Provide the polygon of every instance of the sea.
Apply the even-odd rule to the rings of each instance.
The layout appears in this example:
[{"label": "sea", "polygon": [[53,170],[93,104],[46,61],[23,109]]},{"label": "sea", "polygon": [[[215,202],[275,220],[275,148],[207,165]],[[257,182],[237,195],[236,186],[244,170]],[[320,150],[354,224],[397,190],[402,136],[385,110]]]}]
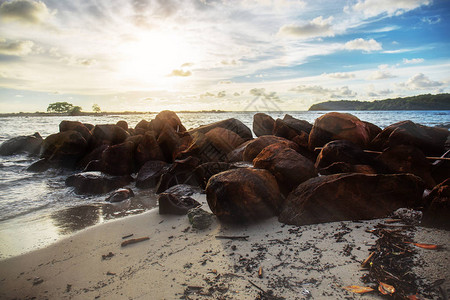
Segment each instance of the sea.
[{"label": "sea", "polygon": [[[0,259],[16,256],[46,246],[85,228],[119,218],[141,213],[157,206],[157,198],[153,189],[138,190],[131,183],[128,187],[133,189],[135,197],[119,203],[112,204],[105,202],[106,195],[94,196],[76,195],[71,187],[65,187],[65,179],[74,172],[71,170],[51,169],[42,173],[33,173],[25,170],[38,158],[22,154],[0,157]],[[0,144],[11,138],[22,135],[31,135],[38,131],[43,138],[59,131],[59,123],[64,120],[70,120],[93,124],[114,124],[121,120],[125,120],[131,128],[143,119],[150,121],[155,117],[155,113],[147,114],[117,114],[82,116],[0,116]],[[382,128],[399,121],[406,120],[429,126],[450,127],[450,111],[350,111],[361,120],[375,124]],[[178,114],[184,126],[189,129],[230,118],[236,118],[251,128],[255,112],[246,111],[244,112],[182,112]],[[264,112],[275,118],[282,118],[286,114],[311,123],[326,112],[315,111],[277,112]]]}]

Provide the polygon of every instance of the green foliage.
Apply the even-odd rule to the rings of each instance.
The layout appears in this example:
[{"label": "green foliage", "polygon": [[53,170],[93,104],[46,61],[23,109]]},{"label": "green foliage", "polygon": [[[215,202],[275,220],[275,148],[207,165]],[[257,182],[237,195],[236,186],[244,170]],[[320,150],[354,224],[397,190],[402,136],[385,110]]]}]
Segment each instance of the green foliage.
[{"label": "green foliage", "polygon": [[427,94],[409,97],[391,99],[371,101],[341,100],[343,101],[328,101],[312,105],[309,109],[311,111],[342,111],[365,110],[450,110],[450,94],[446,93],[447,94],[437,94],[435,95]]},{"label": "green foliage", "polygon": [[93,112],[97,113],[101,112],[101,110],[98,104],[93,104],[92,107]]},{"label": "green foliage", "polygon": [[73,104],[66,102],[55,102],[48,105],[47,112],[55,112],[60,113],[72,111],[70,110],[73,109]]},{"label": "green foliage", "polygon": [[73,106],[69,112],[69,115],[74,116],[80,115],[81,113],[82,108],[79,106]]}]

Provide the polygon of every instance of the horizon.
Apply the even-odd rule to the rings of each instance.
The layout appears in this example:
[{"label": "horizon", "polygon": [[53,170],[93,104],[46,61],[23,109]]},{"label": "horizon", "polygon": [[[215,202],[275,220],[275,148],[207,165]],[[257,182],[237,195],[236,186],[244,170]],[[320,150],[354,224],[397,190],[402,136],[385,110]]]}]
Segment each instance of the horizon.
[{"label": "horizon", "polygon": [[76,2],[65,0],[2,0],[0,6],[0,114],[45,111],[52,102],[70,102],[88,112],[95,103],[105,112],[189,111],[307,111],[312,104],[332,100],[366,101],[450,92],[450,38],[447,33],[450,23],[450,5],[447,1],[415,0],[398,1],[380,0],[330,1],[266,0],[215,0],[168,1],[146,0]]}]

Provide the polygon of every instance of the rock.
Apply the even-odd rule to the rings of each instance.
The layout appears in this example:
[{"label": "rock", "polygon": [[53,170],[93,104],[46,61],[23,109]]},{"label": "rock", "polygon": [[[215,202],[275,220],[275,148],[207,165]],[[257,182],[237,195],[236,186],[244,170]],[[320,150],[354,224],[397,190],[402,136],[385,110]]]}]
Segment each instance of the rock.
[{"label": "rock", "polygon": [[209,228],[213,221],[213,214],[210,213],[200,208],[193,208],[188,211],[188,217],[189,221],[192,225],[193,228],[201,230]]},{"label": "rock", "polygon": [[245,148],[243,155],[243,159],[246,161],[252,162],[255,157],[266,147],[272,144],[280,143],[298,152],[299,148],[297,144],[284,138],[273,136],[262,136],[255,139],[249,143]]},{"label": "rock", "polygon": [[[86,169],[86,168],[91,161],[97,161],[101,160],[102,154],[105,149],[109,147],[106,145],[102,145],[98,147],[97,147],[83,157],[77,164],[77,169],[81,169],[82,170]],[[96,170],[100,171],[102,169],[100,168]]]},{"label": "rock", "polygon": [[408,224],[415,225],[419,225],[421,220],[423,216],[422,212],[417,210],[406,208],[400,208],[393,212],[392,217],[395,218],[400,219],[404,222]]},{"label": "rock", "polygon": [[74,121],[64,120],[59,124],[59,128],[60,132],[64,132],[66,131],[73,130],[79,132],[88,143],[92,137],[92,135],[89,129],[82,123],[78,121]]},{"label": "rock", "polygon": [[90,131],[92,131],[93,130],[95,126],[93,124],[87,123],[81,123]]},{"label": "rock", "polygon": [[208,162],[200,165],[194,170],[194,173],[199,183],[201,188],[205,189],[208,181],[214,175],[228,170],[232,168],[232,165],[228,163],[224,162]]},{"label": "rock", "polygon": [[199,127],[188,131],[189,135],[193,135],[196,133],[200,133],[205,134],[211,130],[218,127],[227,129],[236,133],[237,134],[246,141],[247,140],[252,138],[252,133],[250,129],[244,124],[240,121],[234,118],[230,118],[230,119],[223,120],[215,123]]},{"label": "rock", "polygon": [[30,165],[26,170],[32,172],[42,172],[46,171],[51,168],[54,167],[54,164],[50,162],[49,161],[48,159],[44,158],[42,158],[35,162]]},{"label": "rock", "polygon": [[423,182],[417,177],[411,174],[381,175],[351,174],[337,174],[327,176],[315,177],[299,185],[286,199],[279,217],[279,221],[286,224],[301,225],[340,221],[382,218],[388,215],[398,208],[405,207],[413,207],[420,204],[423,192]]},{"label": "rock", "polygon": [[103,125],[96,125],[92,131],[93,136],[95,139],[98,145],[104,144],[113,145],[119,144],[124,142],[130,135],[129,133],[122,128],[116,125],[110,124],[105,124]]},{"label": "rock", "polygon": [[275,126],[273,130],[273,135],[276,136],[285,138],[289,140],[290,140],[297,136],[298,135],[297,131],[296,131],[287,125],[283,120],[279,119],[278,118],[275,122]]},{"label": "rock", "polygon": [[152,129],[151,123],[145,120],[141,120],[135,127],[135,130],[141,130],[145,133],[147,131],[153,130]]},{"label": "rock", "polygon": [[363,121],[366,125],[369,133],[369,138],[371,142],[382,130],[381,128],[376,125],[369,122]]},{"label": "rock", "polygon": [[224,221],[234,221],[241,222],[258,220],[277,215],[281,206],[283,200],[280,194],[277,182],[274,176],[268,170],[244,168],[226,171],[212,176],[208,182],[206,189],[207,201],[213,213],[220,219]]},{"label": "rock", "polygon": [[218,127],[211,130],[206,133],[205,136],[208,142],[210,143],[217,149],[221,152],[227,154],[245,142],[246,141],[236,133],[227,129]]},{"label": "rock", "polygon": [[155,135],[159,138],[160,133],[163,131],[164,127],[168,127],[172,129],[173,129],[174,132],[182,132],[186,131],[186,129],[182,124],[179,118],[175,113],[171,111],[166,110],[159,113],[158,113],[154,120],[151,121],[151,125],[152,129],[155,133]]},{"label": "rock", "polygon": [[149,161],[144,164],[139,171],[137,175],[136,182],[136,187],[143,189],[155,187],[159,180],[161,175],[167,171],[169,164],[163,161],[154,160],[156,161]]},{"label": "rock", "polygon": [[315,165],[317,169],[325,168],[336,162],[342,162],[354,165],[362,164],[363,165],[369,165],[373,163],[373,159],[358,146],[351,142],[346,140],[336,140],[328,143],[324,146],[317,157]]},{"label": "rock", "polygon": [[164,154],[158,144],[154,135],[151,131],[145,133],[142,139],[137,145],[135,153],[135,159],[138,166],[142,166],[148,161],[161,161],[165,160]]},{"label": "rock", "polygon": [[288,114],[286,114],[283,119],[284,123],[288,126],[293,129],[299,134],[303,131],[309,135],[312,129],[313,125],[310,123],[304,120],[300,120],[295,118]]},{"label": "rock", "polygon": [[110,146],[103,151],[101,159],[102,165],[102,171],[110,175],[125,175],[133,173],[135,171],[134,158],[134,153],[137,146],[132,142],[126,142],[116,145]]},{"label": "rock", "polygon": [[312,162],[294,150],[278,143],[265,147],[256,157],[253,161],[254,168],[265,169],[271,172],[275,177],[282,192],[286,195],[301,183],[313,177],[317,176],[317,172]]},{"label": "rock", "polygon": [[246,146],[254,140],[248,140],[235,149],[229,153],[228,154],[225,160],[227,162],[232,163],[236,162],[240,162],[244,160],[243,156]]},{"label": "rock", "polygon": [[126,131],[128,131],[129,127],[128,128],[128,123],[126,121],[122,120],[119,121],[115,124]]},{"label": "rock", "polygon": [[110,192],[114,190],[122,187],[128,184],[133,181],[132,177],[128,175],[122,176],[112,176],[104,174],[100,172],[85,172],[72,175],[67,178],[65,182],[68,187],[74,187],[77,194],[104,194]]},{"label": "rock", "polygon": [[175,160],[173,164],[169,167],[164,169],[164,172],[161,176],[156,186],[156,193],[158,194],[177,184],[183,184],[198,185],[195,177],[193,171],[200,163],[199,159],[195,157],[189,157],[182,160]]},{"label": "rock", "polygon": [[191,186],[183,184],[173,186],[162,193],[158,195],[159,209],[159,214],[166,214],[185,215],[190,209],[195,208],[201,206],[201,204],[192,198],[190,196],[196,192],[195,188]]},{"label": "rock", "polygon": [[445,151],[445,143],[449,135],[449,131],[443,128],[429,127],[417,124],[408,120],[396,123],[389,126],[384,129],[374,138],[371,144],[371,148],[375,150],[382,151],[387,148],[399,145],[410,145],[419,148],[425,155],[432,156],[441,156]]},{"label": "rock", "polygon": [[259,137],[265,135],[272,135],[275,124],[275,120],[270,116],[264,113],[256,113],[253,117],[253,131],[257,137]]},{"label": "rock", "polygon": [[450,212],[450,177],[444,181],[436,186],[425,199],[428,205],[427,209],[424,212],[424,216],[422,222],[423,225],[441,228],[448,230],[450,229],[450,218],[449,220]]},{"label": "rock", "polygon": [[383,164],[385,169],[389,173],[397,174],[398,173],[411,173],[421,178],[426,184],[426,188],[432,189],[436,184],[431,174],[431,164],[426,158],[422,151],[415,147],[407,145],[398,145],[385,149],[376,159]]},{"label": "rock", "polygon": [[[432,176],[435,181],[435,182],[439,183],[450,177],[450,161],[448,160],[437,160],[432,163]],[[440,157],[444,158],[450,158],[450,150],[449,150]]]},{"label": "rock", "polygon": [[71,168],[74,167],[78,160],[85,155],[88,147],[87,141],[83,137],[79,132],[71,130],[49,135],[43,142],[41,148],[41,158],[46,158],[50,161],[57,162],[62,166]]},{"label": "rock", "polygon": [[335,162],[328,166],[327,167],[318,169],[318,172],[322,175],[328,175],[344,173],[354,173],[373,174],[377,174],[377,172],[372,166],[366,165],[362,165],[358,164],[354,165],[344,162]]},{"label": "rock", "polygon": [[120,202],[135,196],[133,192],[130,188],[122,188],[115,190],[112,194],[105,199],[105,201],[113,203]]},{"label": "rock", "polygon": [[35,155],[39,154],[40,150],[43,140],[39,133],[37,131],[35,134],[28,136],[21,136],[15,137],[4,142],[0,146],[0,155],[5,156],[21,153],[26,153],[30,154]]},{"label": "rock", "polygon": [[356,117],[350,114],[334,112],[330,112],[316,119],[309,136],[309,149],[313,150],[317,147],[321,147],[327,143],[334,140],[347,140],[352,142],[365,150],[370,141],[369,129],[367,125]]},{"label": "rock", "polygon": [[179,136],[175,130],[174,130],[170,124],[166,124],[160,131],[159,136],[157,142],[167,162],[171,162],[178,156],[179,152],[179,148],[181,144],[181,140]]}]

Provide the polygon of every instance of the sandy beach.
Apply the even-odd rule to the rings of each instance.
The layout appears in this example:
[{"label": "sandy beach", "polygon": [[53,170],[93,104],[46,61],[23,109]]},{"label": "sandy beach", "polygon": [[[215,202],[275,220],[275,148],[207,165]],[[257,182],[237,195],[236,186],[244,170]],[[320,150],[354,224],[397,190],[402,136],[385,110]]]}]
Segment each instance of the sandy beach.
[{"label": "sandy beach", "polygon": [[[275,217],[256,224],[240,225],[229,225],[214,221],[209,229],[199,231],[190,227],[187,216],[163,216],[155,209],[140,215],[123,218],[89,228],[45,248],[19,256],[0,261],[0,298],[5,299],[254,299],[262,294],[289,299],[336,299],[348,297],[358,299],[375,299],[382,298],[375,293],[360,295],[347,292],[341,286],[362,285],[360,277],[368,272],[359,266],[368,255],[368,250],[377,238],[366,230],[383,221],[341,222],[296,227],[280,224]],[[414,239],[419,242],[440,244],[445,247],[440,250],[417,249],[416,260],[419,266],[414,271],[429,282],[444,279],[443,289],[448,292],[450,273],[448,268],[450,235],[446,231],[417,227]],[[145,241],[121,248],[121,243],[129,238],[150,237]],[[222,239],[223,236],[239,237],[249,236],[245,239]],[[205,204],[205,195],[198,195],[197,199]]]}]

